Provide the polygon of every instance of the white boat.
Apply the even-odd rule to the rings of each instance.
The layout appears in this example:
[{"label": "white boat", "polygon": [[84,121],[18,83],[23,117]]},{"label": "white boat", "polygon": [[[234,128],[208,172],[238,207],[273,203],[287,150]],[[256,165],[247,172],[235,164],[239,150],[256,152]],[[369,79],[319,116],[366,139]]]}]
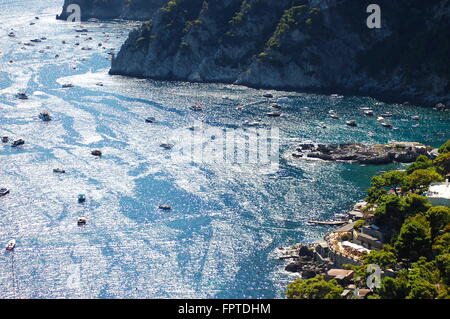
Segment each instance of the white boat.
[{"label": "white boat", "polygon": [[81,225],[85,225],[87,222],[87,218],[83,216],[80,216],[77,220],[77,224],[81,226]]},{"label": "white boat", "polygon": [[11,251],[15,248],[16,242],[13,238],[12,240],[10,240],[7,244],[5,248],[6,250]]},{"label": "white boat", "polygon": [[356,121],[352,120],[348,121],[345,123],[349,126],[356,127],[357,125]]},{"label": "white boat", "polygon": [[377,121],[384,121],[385,120],[383,116],[382,118],[381,116],[377,118]]},{"label": "white boat", "polygon": [[9,189],[3,188],[1,188],[0,191],[0,197],[2,197],[6,195],[10,192]]},{"label": "white boat", "polygon": [[373,116],[374,114],[373,110],[367,110],[363,112],[365,113],[364,114],[367,116]]},{"label": "white boat", "polygon": [[413,116],[411,118],[414,120],[418,120],[416,121],[420,120],[420,117],[418,116]]}]

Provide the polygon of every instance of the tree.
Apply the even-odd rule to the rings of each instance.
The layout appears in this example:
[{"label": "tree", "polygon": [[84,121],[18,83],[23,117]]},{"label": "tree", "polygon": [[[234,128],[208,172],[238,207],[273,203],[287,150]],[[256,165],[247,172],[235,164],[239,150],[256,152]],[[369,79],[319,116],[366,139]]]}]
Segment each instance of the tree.
[{"label": "tree", "polygon": [[437,206],[439,207],[433,207],[428,210],[425,214],[425,216],[429,222],[431,227],[432,235],[433,240],[436,236],[437,236],[439,231],[444,229],[450,222],[450,208],[441,206]]},{"label": "tree", "polygon": [[443,181],[443,177],[439,174],[433,169],[420,169],[415,171],[406,177],[406,182],[409,189],[418,193],[423,193],[429,189],[430,183]]},{"label": "tree", "polygon": [[399,257],[408,259],[412,261],[417,261],[421,256],[429,257],[431,254],[431,247],[432,243],[431,238],[431,228],[430,224],[424,216],[420,215],[416,215],[407,219],[401,228],[399,235],[394,245]]},{"label": "tree", "polygon": [[337,284],[336,280],[325,281],[322,276],[316,276],[316,277],[306,280],[299,279],[289,284],[285,293],[288,299],[342,299],[341,295],[343,288]]},{"label": "tree", "polygon": [[439,255],[443,254],[450,253],[450,232],[447,232],[442,235],[438,236],[435,240],[432,247],[433,252],[435,255]]},{"label": "tree", "polygon": [[375,291],[376,293],[381,296],[382,299],[405,299],[409,292],[407,279],[407,275],[406,271],[401,271],[396,278],[384,277],[381,282],[381,287]]},{"label": "tree", "polygon": [[374,250],[372,250],[369,254],[362,257],[365,265],[374,264],[378,265],[381,267],[387,268],[392,266],[393,265],[397,262],[397,260],[394,249],[390,246],[389,245],[385,245],[382,250],[378,251]]},{"label": "tree", "polygon": [[[431,206],[426,197],[415,194],[411,194],[405,197],[400,197],[393,195],[386,195],[379,200],[379,206],[375,212],[375,222],[386,229],[390,229],[390,233],[397,233],[402,226],[406,218],[421,213],[425,213]],[[389,237],[389,231],[385,234]]]},{"label": "tree", "polygon": [[441,154],[435,159],[433,163],[436,168],[436,171],[443,175],[446,175],[450,173],[450,151],[449,153]]},{"label": "tree", "polygon": [[393,189],[396,195],[398,195],[398,193],[397,189],[401,187],[405,182],[406,173],[402,171],[394,170],[393,171],[389,171],[385,173],[380,176],[375,176],[372,181],[372,185],[376,188],[379,189],[385,187],[390,188],[388,189]]},{"label": "tree", "polygon": [[420,155],[416,160],[416,161],[407,167],[406,172],[408,175],[412,173],[416,170],[423,169],[427,169],[433,166],[433,161],[428,158],[428,157],[424,155]]},{"label": "tree", "polygon": [[443,144],[438,150],[439,153],[442,154],[449,153],[450,151],[450,140],[449,140]]}]

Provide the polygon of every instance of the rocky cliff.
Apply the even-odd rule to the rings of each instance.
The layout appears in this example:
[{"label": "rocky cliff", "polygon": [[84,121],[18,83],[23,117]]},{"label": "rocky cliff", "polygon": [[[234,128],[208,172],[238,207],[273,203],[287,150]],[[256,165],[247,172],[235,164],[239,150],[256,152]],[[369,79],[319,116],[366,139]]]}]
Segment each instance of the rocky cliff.
[{"label": "rocky cliff", "polygon": [[367,7],[373,0],[235,0],[208,1],[203,0],[164,1],[164,6],[156,12],[152,19],[131,33],[112,64],[110,73],[158,79],[234,83],[263,88],[306,90],[329,92],[345,92],[393,98],[398,101],[412,101],[425,104],[450,103],[450,0],[379,0],[375,2],[381,7],[381,29],[369,29],[366,23],[368,16]]},{"label": "rocky cliff", "polygon": [[74,4],[79,5],[81,10],[81,16],[82,20],[86,20],[90,18],[107,19],[119,19],[142,20],[147,20],[153,17],[154,13],[165,4],[168,0],[65,0],[62,12],[56,19],[66,20],[70,13],[67,12],[69,5]]}]

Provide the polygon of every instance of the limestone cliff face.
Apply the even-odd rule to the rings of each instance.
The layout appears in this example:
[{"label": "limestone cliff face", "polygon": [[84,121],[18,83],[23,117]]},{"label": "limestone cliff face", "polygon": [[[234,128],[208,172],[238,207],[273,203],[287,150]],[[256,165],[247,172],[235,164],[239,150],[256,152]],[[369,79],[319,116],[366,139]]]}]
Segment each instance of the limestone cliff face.
[{"label": "limestone cliff face", "polygon": [[165,1],[165,6],[156,11],[151,21],[144,23],[141,28],[132,32],[112,64],[111,73],[159,79],[235,83],[255,87],[338,92],[349,92],[394,98],[398,101],[412,101],[425,104],[450,103],[450,0],[378,0],[382,13],[382,29],[369,29],[366,24],[368,14],[365,9],[374,1],[356,0],[231,0],[212,1],[196,0]]},{"label": "limestone cliff face", "polygon": [[109,19],[147,20],[151,18],[157,10],[163,6],[168,1],[164,0],[65,0],[62,12],[57,18],[62,20],[67,19],[68,15],[67,9],[69,5],[74,4],[79,5],[81,9],[81,14],[82,20],[86,20],[90,18]]}]

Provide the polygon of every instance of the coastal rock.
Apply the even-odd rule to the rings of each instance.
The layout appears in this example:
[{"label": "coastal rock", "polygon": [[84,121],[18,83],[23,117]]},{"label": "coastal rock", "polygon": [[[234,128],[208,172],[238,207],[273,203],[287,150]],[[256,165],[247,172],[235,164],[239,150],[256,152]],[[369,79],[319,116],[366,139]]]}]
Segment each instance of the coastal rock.
[{"label": "coastal rock", "polygon": [[[389,16],[385,18],[381,29],[368,29],[366,25],[368,1],[328,1],[304,0],[300,5],[289,0],[269,1],[229,0],[205,2],[202,0],[179,0],[167,2],[161,10],[145,12],[142,6],[140,12],[122,4],[114,15],[121,16],[144,15],[153,16],[152,20],[130,34],[117,56],[112,61],[111,74],[129,75],[157,79],[234,83],[259,88],[304,90],[337,93],[351,92],[360,94],[393,98],[399,102],[410,101],[434,106],[438,103],[450,104],[449,78],[447,71],[450,67],[450,59],[440,59],[444,56],[450,56],[449,47],[443,45],[450,27],[450,3],[441,1],[431,3],[418,0],[402,0],[394,1],[382,0],[378,3]],[[86,17],[95,14],[94,6],[106,7],[105,1],[96,0],[87,10]],[[421,26],[404,32],[405,25]],[[424,46],[436,49],[417,51],[417,47]],[[133,8],[138,8],[142,1],[133,1]],[[158,1],[148,1],[157,7]],[[399,61],[398,56],[408,57]],[[109,0],[114,3],[120,0]],[[104,14],[101,9],[98,14]]]},{"label": "coastal rock", "polygon": [[312,147],[304,148],[301,143],[296,149],[297,152],[292,157],[296,159],[303,158],[314,158],[329,161],[355,162],[360,164],[377,165],[387,164],[396,162],[401,163],[409,163],[413,162],[421,155],[432,157],[433,148],[419,143],[396,142],[389,145],[383,145],[379,144],[371,145],[366,145],[358,143],[350,143],[338,145],[316,145]]}]

